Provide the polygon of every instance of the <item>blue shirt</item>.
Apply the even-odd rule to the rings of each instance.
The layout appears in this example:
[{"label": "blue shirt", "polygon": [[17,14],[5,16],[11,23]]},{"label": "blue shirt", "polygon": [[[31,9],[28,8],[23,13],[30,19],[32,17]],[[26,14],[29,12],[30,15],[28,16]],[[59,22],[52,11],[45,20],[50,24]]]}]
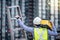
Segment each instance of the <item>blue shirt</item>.
[{"label": "blue shirt", "polygon": [[[32,33],[33,36],[34,33],[34,28],[33,27],[29,27],[25,25],[24,24],[19,18],[17,22],[18,22],[18,23],[23,29]],[[53,36],[59,35],[58,34],[55,26],[54,25],[52,31],[48,29],[48,35]]]}]

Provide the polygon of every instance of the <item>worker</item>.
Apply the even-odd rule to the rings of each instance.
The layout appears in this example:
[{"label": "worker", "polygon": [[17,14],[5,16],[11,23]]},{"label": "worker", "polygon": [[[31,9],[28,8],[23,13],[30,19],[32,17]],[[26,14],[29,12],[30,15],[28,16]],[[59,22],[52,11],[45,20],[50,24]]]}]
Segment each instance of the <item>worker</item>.
[{"label": "worker", "polygon": [[[35,27],[29,27],[25,25],[24,24],[20,19],[20,17],[18,15],[14,17],[18,18],[17,19],[17,21],[20,26],[21,27],[25,30],[31,32],[34,37],[34,40],[48,40],[48,35],[53,36],[57,36],[58,34],[56,30],[56,27],[53,25],[52,31],[48,29],[43,28],[43,30],[40,26],[40,21],[43,20],[38,17],[36,17],[33,21],[33,23]],[[40,28],[39,29],[39,27],[40,27]]]}]

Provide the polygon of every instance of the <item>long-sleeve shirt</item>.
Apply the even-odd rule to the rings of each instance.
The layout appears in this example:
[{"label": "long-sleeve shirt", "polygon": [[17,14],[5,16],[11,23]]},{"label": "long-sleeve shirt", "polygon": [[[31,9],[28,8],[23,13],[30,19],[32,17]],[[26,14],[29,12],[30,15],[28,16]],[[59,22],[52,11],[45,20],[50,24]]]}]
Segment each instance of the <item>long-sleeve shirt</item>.
[{"label": "long-sleeve shirt", "polygon": [[[34,28],[33,27],[29,27],[24,24],[19,18],[18,21],[17,21],[20,26],[21,27],[25,30],[31,32],[33,36],[34,34]],[[58,34],[55,26],[53,26],[52,31],[48,29],[48,35],[53,36],[59,35]]]}]

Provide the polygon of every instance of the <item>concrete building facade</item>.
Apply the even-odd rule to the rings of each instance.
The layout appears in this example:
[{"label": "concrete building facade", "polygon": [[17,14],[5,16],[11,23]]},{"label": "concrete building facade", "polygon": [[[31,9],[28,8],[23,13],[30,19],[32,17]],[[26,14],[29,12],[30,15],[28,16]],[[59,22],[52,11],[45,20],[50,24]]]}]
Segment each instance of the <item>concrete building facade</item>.
[{"label": "concrete building facade", "polygon": [[[60,0],[0,0],[0,38],[1,40],[5,40],[6,36],[6,30],[7,32],[6,28],[7,30],[6,26],[7,28],[6,23],[7,22],[6,19],[7,21],[6,15],[7,11],[6,13],[6,7],[9,6],[19,5],[21,7],[21,11],[24,18],[25,17],[23,20],[24,23],[29,26],[33,26],[33,19],[38,16],[43,19],[47,19],[52,21],[56,27],[58,32],[59,30],[60,32],[59,27],[60,29],[60,16],[59,18],[60,14]],[[11,17],[16,16],[14,15],[18,12],[14,9],[11,10],[13,16]],[[51,40],[54,40],[54,37],[52,37]],[[15,25],[14,22],[13,20],[13,25]],[[7,38],[6,40],[8,40]],[[15,11],[16,11],[16,12],[15,13]],[[27,18],[27,16],[28,16],[28,17]],[[17,23],[16,24],[17,26]],[[1,34],[2,34],[2,35],[1,36]]]}]

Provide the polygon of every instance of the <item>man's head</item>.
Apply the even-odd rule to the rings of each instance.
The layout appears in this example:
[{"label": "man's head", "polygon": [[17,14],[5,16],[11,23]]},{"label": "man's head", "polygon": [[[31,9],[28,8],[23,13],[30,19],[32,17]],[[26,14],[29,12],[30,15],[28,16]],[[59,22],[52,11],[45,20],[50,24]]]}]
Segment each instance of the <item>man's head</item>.
[{"label": "man's head", "polygon": [[40,25],[41,18],[37,17],[35,19],[34,17],[33,23],[35,26],[38,25]]}]

